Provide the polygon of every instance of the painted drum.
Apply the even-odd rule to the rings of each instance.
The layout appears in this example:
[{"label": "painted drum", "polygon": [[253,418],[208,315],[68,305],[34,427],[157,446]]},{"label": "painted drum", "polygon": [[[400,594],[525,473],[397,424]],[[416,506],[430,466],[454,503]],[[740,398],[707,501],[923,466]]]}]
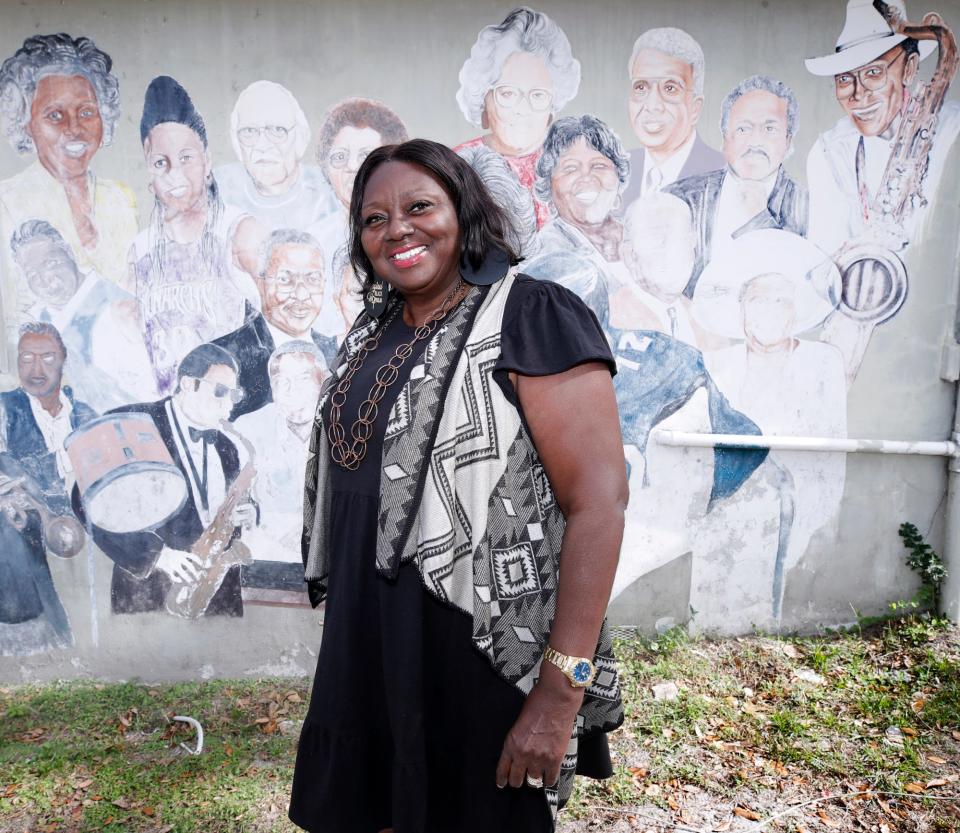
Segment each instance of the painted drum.
[{"label": "painted drum", "polygon": [[64,443],[75,471],[78,485],[88,519],[96,526],[109,532],[124,533],[136,532],[155,528],[179,510],[186,500],[188,489],[182,473],[174,464],[151,416],[143,413],[114,413],[92,420],[71,433]]}]

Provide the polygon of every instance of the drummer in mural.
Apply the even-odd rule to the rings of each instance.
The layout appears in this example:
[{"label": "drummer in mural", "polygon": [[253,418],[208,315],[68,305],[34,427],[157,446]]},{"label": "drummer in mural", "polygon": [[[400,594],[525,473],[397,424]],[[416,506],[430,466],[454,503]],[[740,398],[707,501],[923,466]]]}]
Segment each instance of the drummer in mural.
[{"label": "drummer in mural", "polygon": [[230,117],[230,136],[233,149],[239,161],[220,166],[214,172],[224,202],[251,214],[267,228],[307,228],[335,211],[338,206],[331,187],[318,166],[302,162],[312,136],[305,114],[290,90],[275,82],[260,79],[246,87],[238,96]]},{"label": "drummer in mural", "polygon": [[[459,74],[460,88],[456,97],[465,118],[471,123],[490,132],[457,146],[456,150],[483,143],[504,157],[522,185],[534,193],[537,166],[548,130],[554,118],[577,94],[580,81],[580,63],[573,57],[569,40],[561,28],[547,15],[526,7],[514,9],[500,24],[486,26],[481,31]],[[547,222],[550,216],[547,204],[535,193],[538,228]]]},{"label": "drummer in mural", "polygon": [[[155,516],[157,495],[151,499],[153,479],[128,477],[126,510],[118,508],[115,516],[91,517],[88,496],[75,487],[72,504],[79,519],[89,523],[96,545],[115,563],[110,591],[113,613],[134,613],[174,609],[171,587],[206,593],[210,600],[196,614],[243,616],[239,565],[250,559],[238,540],[241,528],[255,526],[258,511],[240,482],[241,469],[237,446],[225,432],[231,407],[240,397],[235,360],[229,353],[213,344],[202,344],[189,351],[177,367],[174,393],[158,401],[129,405],[110,413],[118,420],[118,433],[122,432],[124,416],[149,417],[186,487],[185,499],[174,504],[159,521]],[[209,553],[200,549],[223,553],[223,571],[209,570]],[[99,449],[72,440],[80,463],[84,454],[96,455]],[[139,507],[143,514],[139,524],[128,508]]]},{"label": "drummer in mural", "polygon": [[[730,404],[753,420],[765,434],[791,436],[847,437],[846,390],[843,357],[837,348],[802,335],[819,326],[836,307],[840,286],[840,272],[826,254],[805,239],[777,229],[747,233],[711,261],[702,275],[693,302],[693,314],[704,329],[737,341],[733,346],[704,353],[705,365]],[[845,455],[838,453],[772,451],[770,459],[788,472],[794,507],[788,546],[759,570],[757,564],[740,564],[742,581],[730,585],[756,589],[762,575],[764,597],[774,586],[773,611],[778,615],[787,571],[799,561],[815,531],[835,521],[844,485]],[[759,550],[777,551],[776,534],[772,534]]]},{"label": "drummer in mural", "polygon": [[130,250],[131,282],[135,289],[141,324],[160,394],[169,394],[175,386],[177,365],[190,349],[240,327],[244,320],[245,300],[260,304],[255,285],[256,255],[264,230],[251,216],[223,203],[212,172],[205,125],[187,92],[172,77],[158,76],[147,87],[140,130],[155,205],[150,225],[136,236]]},{"label": "drummer in mural", "polygon": [[[30,219],[44,219],[56,228],[70,247],[82,269],[91,270],[116,283],[124,280],[126,248],[137,232],[137,210],[132,192],[124,185],[95,176],[89,165],[98,150],[112,144],[121,111],[118,79],[112,73],[112,59],[86,37],[75,38],[63,33],[28,37],[21,48],[0,67],[0,115],[5,133],[19,154],[36,154],[36,161],[24,171],[0,183],[0,270],[6,275],[14,275],[8,245],[14,232]],[[18,318],[12,312],[21,306],[13,280],[4,280],[3,300],[8,326]]]},{"label": "drummer in mural", "polygon": [[383,103],[365,98],[347,98],[334,105],[325,116],[318,135],[317,157],[322,171],[336,196],[336,209],[323,220],[307,229],[319,242],[326,255],[324,272],[328,276],[323,295],[328,299],[315,326],[315,330],[340,339],[353,323],[359,308],[354,303],[336,304],[329,301],[341,297],[342,291],[358,293],[359,288],[343,284],[340,280],[344,270],[335,268],[334,254],[349,241],[349,207],[356,173],[366,156],[377,147],[404,142],[408,139],[407,129],[397,114]]}]

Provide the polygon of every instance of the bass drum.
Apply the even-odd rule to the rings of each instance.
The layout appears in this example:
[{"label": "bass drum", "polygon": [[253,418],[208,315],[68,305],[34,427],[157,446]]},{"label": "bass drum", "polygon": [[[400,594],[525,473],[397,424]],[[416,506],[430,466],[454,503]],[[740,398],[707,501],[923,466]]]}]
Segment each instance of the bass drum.
[{"label": "bass drum", "polygon": [[129,533],[154,529],[178,511],[187,499],[188,487],[181,471],[174,463],[150,414],[132,413],[109,414],[86,423],[67,437],[65,446],[75,472],[78,487],[87,517],[92,524],[108,532]]}]

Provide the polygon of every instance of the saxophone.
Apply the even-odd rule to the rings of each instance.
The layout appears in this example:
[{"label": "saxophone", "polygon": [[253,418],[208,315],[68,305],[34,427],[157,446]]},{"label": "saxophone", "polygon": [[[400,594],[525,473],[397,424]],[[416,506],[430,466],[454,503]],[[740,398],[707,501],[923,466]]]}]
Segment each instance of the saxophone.
[{"label": "saxophone", "polygon": [[247,499],[256,474],[254,450],[252,444],[226,421],[221,421],[221,430],[241,443],[247,451],[248,459],[229,489],[223,502],[209,525],[193,545],[190,552],[201,560],[200,576],[192,582],[173,581],[164,601],[167,611],[182,618],[195,619],[204,614],[210,602],[220,587],[227,573],[233,566],[252,563],[253,557],[248,547],[239,539],[233,540],[235,528],[232,518],[235,507]]},{"label": "saxophone", "polygon": [[916,40],[936,40],[938,44],[938,62],[929,84],[917,79],[902,117],[879,188],[869,207],[868,229],[863,235],[845,245],[835,257],[842,277],[841,311],[850,318],[863,323],[880,324],[895,315],[905,300],[907,289],[907,272],[899,253],[909,243],[903,223],[913,212],[927,204],[923,189],[939,113],[958,66],[957,42],[952,32],[938,13],[927,13],[919,25],[907,23],[897,7],[882,0],[873,0],[873,5],[895,32]]}]

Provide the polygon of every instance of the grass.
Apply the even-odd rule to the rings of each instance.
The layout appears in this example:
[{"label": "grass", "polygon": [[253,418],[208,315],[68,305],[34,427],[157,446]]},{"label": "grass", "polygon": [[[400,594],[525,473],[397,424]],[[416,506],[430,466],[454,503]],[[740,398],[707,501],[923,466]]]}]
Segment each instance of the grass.
[{"label": "grass", "polygon": [[[618,641],[627,723],[610,739],[616,774],[604,783],[581,780],[559,830],[738,830],[802,800],[830,797],[777,823],[779,830],[854,829],[960,831],[960,778],[960,631],[915,618],[862,633],[792,640],[757,637],[722,641],[690,640],[678,629],[653,641],[637,638]],[[296,743],[296,722],[304,716],[308,694],[306,680],[273,679],[168,685],[75,683],[0,689],[0,830],[4,833],[195,833],[290,833],[285,813]],[[172,716],[191,715],[202,721],[207,739],[202,756],[189,755],[179,744],[196,745],[193,730]],[[669,680],[681,689],[676,699],[654,700],[651,687]],[[837,796],[861,791],[857,800]]]}]

